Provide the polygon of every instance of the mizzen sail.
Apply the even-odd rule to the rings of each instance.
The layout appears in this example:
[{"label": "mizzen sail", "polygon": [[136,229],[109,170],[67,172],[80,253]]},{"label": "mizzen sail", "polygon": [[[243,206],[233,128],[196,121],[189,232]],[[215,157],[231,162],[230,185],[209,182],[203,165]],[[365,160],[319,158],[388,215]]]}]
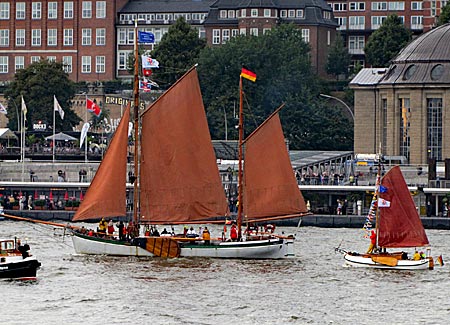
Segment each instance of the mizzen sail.
[{"label": "mizzen sail", "polygon": [[156,223],[178,223],[203,220],[213,217],[226,215],[228,208],[224,190],[220,177],[212,144],[203,103],[196,69],[194,68],[188,72],[142,114],[140,190],[140,201],[141,221]]},{"label": "mizzen sail", "polygon": [[79,208],[73,218],[74,221],[97,219],[101,217],[126,216],[126,179],[127,159],[128,139],[129,115],[130,106],[128,106],[124,113],[112,139],[104,157]]},{"label": "mizzen sail", "polygon": [[307,213],[306,205],[303,197],[299,189],[291,164],[289,155],[286,146],[278,112],[270,117],[246,139],[245,146],[244,173],[244,213],[249,220],[271,217],[282,216],[290,217]]},{"label": "mizzen sail", "polygon": [[379,216],[378,245],[381,247],[417,247],[424,246],[429,244],[428,239],[412,198],[399,166],[395,166],[386,173],[381,182],[383,189],[383,193],[380,193],[380,197],[388,202],[389,207],[379,207]]}]

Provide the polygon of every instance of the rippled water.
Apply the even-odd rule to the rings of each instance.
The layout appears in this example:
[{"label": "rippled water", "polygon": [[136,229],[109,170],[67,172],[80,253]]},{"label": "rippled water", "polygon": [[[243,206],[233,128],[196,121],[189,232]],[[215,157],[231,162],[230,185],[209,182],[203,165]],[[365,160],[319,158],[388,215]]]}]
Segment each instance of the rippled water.
[{"label": "rippled water", "polygon": [[[450,300],[448,296],[450,281],[448,264],[431,271],[414,272],[355,269],[343,267],[342,255],[334,253],[334,248],[343,240],[343,247],[355,250],[366,250],[368,242],[361,239],[362,231],[358,229],[332,229],[304,227],[299,229],[295,260],[257,261],[198,259],[151,259],[98,257],[74,255],[70,238],[53,235],[53,229],[47,226],[9,221],[0,221],[0,238],[16,237],[27,238],[33,252],[43,265],[38,272],[38,281],[31,283],[16,281],[0,281],[1,300],[0,305],[1,324],[189,324],[410,324],[446,324],[450,318]],[[433,257],[441,253],[450,260],[450,250],[448,245],[449,231],[428,230],[427,234],[433,246]],[[295,228],[286,228],[291,234]]]}]

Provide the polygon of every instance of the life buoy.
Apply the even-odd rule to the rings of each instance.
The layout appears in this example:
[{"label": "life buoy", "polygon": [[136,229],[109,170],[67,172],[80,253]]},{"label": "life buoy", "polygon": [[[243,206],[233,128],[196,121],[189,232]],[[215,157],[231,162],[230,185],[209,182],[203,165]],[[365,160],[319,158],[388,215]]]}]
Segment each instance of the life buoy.
[{"label": "life buoy", "polygon": [[268,224],[264,226],[265,232],[269,232],[273,233],[275,230],[275,225],[273,224]]}]

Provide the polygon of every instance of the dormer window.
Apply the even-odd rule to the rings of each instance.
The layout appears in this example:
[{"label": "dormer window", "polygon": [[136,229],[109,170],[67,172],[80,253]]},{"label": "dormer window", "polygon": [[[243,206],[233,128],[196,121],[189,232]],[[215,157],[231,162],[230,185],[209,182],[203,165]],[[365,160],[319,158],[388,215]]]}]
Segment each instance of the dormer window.
[{"label": "dormer window", "polygon": [[220,10],[220,18],[227,18],[227,11],[225,10]]},{"label": "dormer window", "polygon": [[297,18],[303,18],[304,16],[304,11],[300,9],[296,11],[296,14]]},{"label": "dormer window", "polygon": [[251,9],[251,17],[258,17],[258,9]]},{"label": "dormer window", "polygon": [[329,11],[323,11],[323,18],[326,19],[331,19],[331,12]]},{"label": "dormer window", "polygon": [[246,9],[242,9],[241,12],[241,17],[246,17]]},{"label": "dormer window", "polygon": [[271,15],[271,9],[264,9],[264,17],[270,17]]},{"label": "dormer window", "polygon": [[288,12],[289,18],[295,18],[295,10],[289,10]]},{"label": "dormer window", "polygon": [[286,18],[287,16],[287,10],[281,10],[280,15],[281,18]]},{"label": "dormer window", "polygon": [[235,18],[235,12],[232,10],[228,10],[228,18]]}]

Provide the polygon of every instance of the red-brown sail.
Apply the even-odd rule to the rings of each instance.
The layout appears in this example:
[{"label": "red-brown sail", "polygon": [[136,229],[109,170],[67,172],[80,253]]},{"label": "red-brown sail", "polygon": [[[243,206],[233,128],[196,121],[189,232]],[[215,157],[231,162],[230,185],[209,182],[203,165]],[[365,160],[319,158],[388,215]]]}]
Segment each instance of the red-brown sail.
[{"label": "red-brown sail", "polygon": [[428,239],[412,198],[399,166],[395,166],[386,173],[381,182],[384,193],[380,193],[380,197],[391,203],[389,207],[379,207],[379,216],[378,245],[381,247],[418,247],[428,245]]},{"label": "red-brown sail", "polygon": [[244,174],[244,202],[243,209],[247,219],[254,219],[278,216],[287,216],[300,215],[307,212],[306,204],[298,186],[291,164],[284,138],[281,123],[277,112],[270,117],[256,130],[246,140],[245,145]]},{"label": "red-brown sail", "polygon": [[91,183],[79,208],[73,218],[73,221],[96,219],[101,217],[126,216],[126,179],[127,157],[128,140],[129,114],[130,105],[128,105],[117,128],[104,157]]},{"label": "red-brown sail", "polygon": [[191,69],[142,114],[140,198],[141,221],[156,223],[178,223],[201,220],[226,214],[228,207],[223,187],[219,173],[208,127],[196,69]]}]

